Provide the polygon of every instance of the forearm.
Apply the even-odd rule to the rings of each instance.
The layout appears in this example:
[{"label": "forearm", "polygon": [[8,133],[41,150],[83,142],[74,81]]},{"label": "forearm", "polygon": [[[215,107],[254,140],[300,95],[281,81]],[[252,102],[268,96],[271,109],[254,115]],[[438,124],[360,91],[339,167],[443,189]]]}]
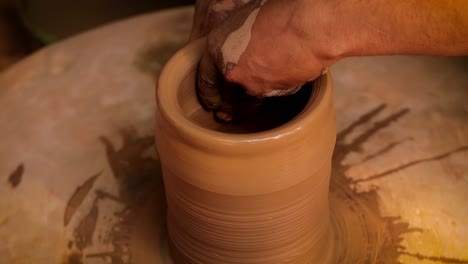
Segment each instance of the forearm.
[{"label": "forearm", "polygon": [[[381,0],[324,0],[322,5],[329,18],[320,18],[322,24],[328,26],[330,41],[336,41],[332,46],[339,57],[370,55],[406,54],[425,55],[468,55],[468,0],[397,0],[393,1]],[[314,19],[302,21],[309,27],[314,27]],[[310,0],[303,0],[310,3],[315,2]],[[317,32],[311,28],[309,32]]]}]

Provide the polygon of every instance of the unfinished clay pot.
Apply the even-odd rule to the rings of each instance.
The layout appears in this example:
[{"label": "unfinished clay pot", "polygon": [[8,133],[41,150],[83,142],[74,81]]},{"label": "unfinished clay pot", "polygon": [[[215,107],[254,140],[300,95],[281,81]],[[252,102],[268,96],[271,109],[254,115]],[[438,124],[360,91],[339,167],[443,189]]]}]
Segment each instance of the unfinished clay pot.
[{"label": "unfinished clay pot", "polygon": [[247,124],[262,124],[262,120],[269,119],[263,116],[244,125],[220,124],[215,122],[210,113],[204,111],[197,101],[194,88],[196,67],[205,47],[205,40],[200,40],[191,44],[179,52],[167,63],[160,77],[157,90],[156,141],[161,162],[168,208],[167,224],[173,258],[178,263],[201,263],[205,264],[234,263],[270,264],[275,263],[329,263],[333,244],[329,218],[328,195],[332,153],[335,142],[335,124],[332,93],[332,83],[330,74],[320,77],[311,87],[303,108],[286,122],[275,127],[251,125]]}]

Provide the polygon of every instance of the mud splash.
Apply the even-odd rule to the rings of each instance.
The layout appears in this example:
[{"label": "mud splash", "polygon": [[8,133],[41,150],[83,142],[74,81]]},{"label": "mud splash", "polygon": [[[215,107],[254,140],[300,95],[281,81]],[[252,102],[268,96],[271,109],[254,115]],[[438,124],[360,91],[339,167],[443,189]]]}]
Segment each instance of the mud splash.
[{"label": "mud splash", "polygon": [[[93,259],[101,259],[107,263],[117,264],[132,263],[144,263],[149,256],[157,256],[159,263],[167,264],[172,263],[167,254],[165,230],[165,202],[159,161],[145,154],[155,146],[153,136],[139,136],[133,129],[122,132],[123,144],[118,150],[108,138],[101,138],[112,173],[119,187],[119,191],[115,195],[96,188],[79,188],[90,184],[97,175],[92,176],[82,183],[71,197],[74,210],[82,204],[76,202],[76,192],[82,189],[88,190],[85,196],[93,195],[93,202],[86,215],[74,228],[74,235],[72,240],[68,242],[68,248],[63,263],[74,264],[91,263]],[[369,139],[410,113],[407,108],[377,120],[377,115],[384,113],[386,106],[381,105],[363,115],[338,134],[333,161],[333,167],[330,188],[330,198],[331,214],[336,244],[337,263],[401,263],[398,258],[403,255],[411,256],[417,259],[445,263],[467,263],[467,260],[438,256],[427,256],[417,253],[410,253],[402,245],[403,236],[408,233],[423,231],[415,227],[411,227],[397,216],[384,218],[379,210],[379,200],[377,189],[359,193],[354,186],[365,180],[352,180],[346,176],[346,171],[354,165],[344,165],[343,161],[349,153],[363,152],[363,146]],[[112,245],[112,250],[93,253],[84,253],[86,249],[93,247],[93,238],[100,209],[104,200],[122,204],[122,208],[115,216],[117,221],[112,228],[112,232],[105,237]],[[468,146],[462,146],[452,151],[409,162],[394,168],[390,168],[379,174],[379,178],[390,176],[395,172],[425,162],[442,159],[460,151],[468,151]],[[379,150],[364,156],[361,162],[365,162],[383,155],[411,139],[405,138],[384,146]],[[150,233],[145,237],[152,236],[152,232],[158,234],[153,244],[143,239],[136,243],[132,239],[136,233]],[[355,137],[349,144],[344,140],[360,126],[367,127],[365,131]],[[63,219],[70,220],[73,216],[70,207]],[[151,247],[156,244],[158,248]],[[80,200],[85,198],[80,196]]]},{"label": "mud splash", "polygon": [[[138,137],[133,130],[122,131],[123,145],[120,149],[116,149],[109,139],[103,137],[99,138],[104,146],[108,162],[119,188],[118,194],[115,195],[99,189],[95,189],[94,193],[90,191],[98,175],[92,176],[80,186],[77,189],[70,199],[64,215],[65,225],[69,222],[76,210],[87,195],[95,195],[92,204],[87,215],[78,223],[73,232],[73,240],[68,242],[69,252],[63,262],[69,264],[86,263],[86,259],[98,258],[103,259],[108,263],[117,264],[132,263],[132,257],[129,247],[135,213],[137,207],[146,203],[154,190],[158,190],[157,185],[163,185],[157,182],[161,180],[159,163],[152,158],[144,155],[148,150],[154,148],[154,140],[153,136],[143,137]],[[115,213],[116,223],[112,226],[110,234],[100,240],[109,240],[112,245],[112,250],[108,251],[89,254],[83,254],[84,250],[93,245],[92,239],[95,232],[97,220],[99,216],[99,205],[102,200],[109,200],[121,204],[123,209]]]},{"label": "mud splash", "polygon": [[[388,127],[410,113],[409,109],[403,109],[389,115],[382,119],[375,121],[377,115],[386,109],[386,105],[380,105],[361,116],[338,134],[333,159],[333,167],[330,186],[330,203],[332,214],[332,222],[334,226],[337,245],[336,254],[340,257],[336,263],[401,263],[399,259],[400,255],[409,255],[421,260],[431,260],[440,263],[468,263],[468,260],[464,260],[439,256],[427,256],[409,253],[402,245],[404,235],[413,232],[422,232],[423,230],[416,227],[410,227],[408,223],[403,222],[400,217],[384,217],[379,210],[379,197],[376,189],[363,192],[358,192],[355,187],[362,182],[389,176],[394,173],[425,162],[429,162],[442,159],[459,152],[468,150],[468,146],[462,146],[451,151],[426,158],[418,159],[384,171],[364,179],[352,180],[346,176],[346,171],[354,165],[344,165],[344,160],[348,154],[355,152],[362,153],[364,144],[373,136]],[[361,162],[366,162],[383,155],[412,138],[404,138],[404,139],[393,142],[373,153],[366,155]],[[346,143],[345,138],[355,131],[360,126],[368,127],[365,131],[355,137],[350,143]]]},{"label": "mud splash", "polygon": [[19,164],[13,172],[11,172],[8,178],[8,181],[12,188],[16,188],[21,183],[23,174],[24,174],[24,166],[23,164]]},{"label": "mud splash", "polygon": [[[404,109],[381,120],[373,123],[372,119],[386,107],[382,105],[363,115],[337,135],[337,139],[334,154],[332,161],[333,165],[330,187],[330,203],[332,214],[332,222],[334,226],[337,244],[337,255],[340,256],[337,263],[385,263],[398,263],[399,247],[403,234],[415,231],[406,223],[401,222],[399,218],[386,218],[380,216],[377,191],[373,190],[359,193],[352,188],[353,184],[352,180],[346,177],[346,172],[350,166],[343,163],[347,155],[353,152],[360,152],[363,146],[373,135],[386,128],[407,114],[410,110]],[[370,127],[359,135],[350,143],[345,143],[345,138],[361,125],[370,125]],[[385,154],[386,150],[367,157],[368,160]],[[389,150],[399,144],[393,143],[383,149]]]}]

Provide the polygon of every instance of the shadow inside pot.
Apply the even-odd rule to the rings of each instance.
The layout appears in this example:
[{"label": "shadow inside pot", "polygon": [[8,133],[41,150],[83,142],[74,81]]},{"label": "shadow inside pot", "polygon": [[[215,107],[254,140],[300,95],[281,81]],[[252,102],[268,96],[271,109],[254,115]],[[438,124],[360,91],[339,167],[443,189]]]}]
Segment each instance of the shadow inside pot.
[{"label": "shadow inside pot", "polygon": [[233,113],[234,121],[230,122],[220,122],[212,112],[204,109],[200,104],[197,99],[194,86],[195,80],[195,73],[193,72],[182,82],[178,97],[179,104],[187,118],[197,125],[210,130],[224,133],[243,134],[260,132],[270,130],[285,124],[297,117],[305,108],[308,104],[316,89],[313,82],[307,83],[298,91],[292,95],[275,97],[256,98],[245,93],[241,87],[234,85],[224,84],[224,90],[229,90],[223,93],[223,101],[229,101],[228,112]]}]

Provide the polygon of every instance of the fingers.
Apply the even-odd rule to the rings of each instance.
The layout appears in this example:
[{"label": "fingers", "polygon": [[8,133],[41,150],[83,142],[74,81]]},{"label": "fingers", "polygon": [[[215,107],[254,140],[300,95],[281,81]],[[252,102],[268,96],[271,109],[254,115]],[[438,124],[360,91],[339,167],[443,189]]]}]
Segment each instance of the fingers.
[{"label": "fingers", "polygon": [[221,93],[222,103],[218,108],[213,111],[213,114],[216,121],[221,122],[231,122],[235,119],[234,114],[234,109],[236,100],[237,101],[236,97],[238,97],[239,91],[231,84],[225,82],[225,80],[220,88]]},{"label": "fingers", "polygon": [[198,98],[200,103],[205,110],[212,111],[215,119],[220,122],[232,122],[244,119],[254,112],[259,109],[262,100],[257,97],[248,95],[242,86],[225,81],[221,73],[219,72],[215,63],[208,51],[206,51],[201,60],[198,68],[196,89]]},{"label": "fingers", "polygon": [[242,86],[224,81],[221,87],[221,96],[222,102],[220,106],[213,112],[215,120],[219,122],[236,122],[248,119],[251,115],[257,112],[260,108],[263,99],[257,97],[251,96],[246,93]]},{"label": "fingers", "polygon": [[204,109],[212,111],[220,107],[222,102],[221,95],[220,85],[223,79],[222,75],[220,74],[214,61],[214,60],[207,50],[202,57],[201,62],[200,60],[197,76],[197,82],[196,86],[198,98],[200,102]]},{"label": "fingers", "polygon": [[[200,103],[205,110],[212,111],[216,121],[229,122],[241,119],[260,105],[260,100],[252,96],[248,96],[240,86],[231,84],[225,81],[221,73],[218,69],[219,65],[219,57],[216,62],[213,56],[217,52],[211,53],[207,50],[200,61],[197,75],[196,88],[198,98]],[[194,22],[190,39],[193,40],[208,34],[214,27],[224,21],[228,15],[250,2],[250,0],[198,0],[195,9],[195,15]],[[215,35],[222,39],[227,36],[223,36],[233,30],[228,29],[221,32],[221,36]],[[246,19],[242,19],[236,22],[240,23]]]}]

